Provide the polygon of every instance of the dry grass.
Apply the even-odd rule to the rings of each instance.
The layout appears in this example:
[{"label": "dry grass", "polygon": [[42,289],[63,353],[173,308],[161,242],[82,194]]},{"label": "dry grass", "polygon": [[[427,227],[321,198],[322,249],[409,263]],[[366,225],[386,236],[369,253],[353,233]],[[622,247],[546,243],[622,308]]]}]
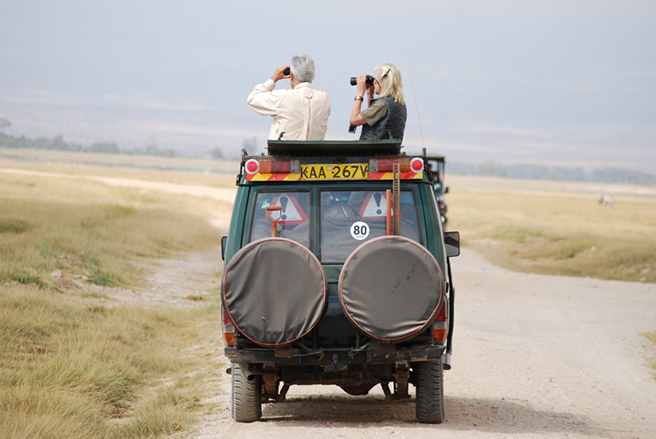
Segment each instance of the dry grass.
[{"label": "dry grass", "polygon": [[82,171],[94,167],[96,171],[113,175],[131,170],[140,172],[149,170],[159,172],[159,179],[164,177],[161,171],[174,172],[188,171],[192,173],[203,175],[218,174],[233,175],[235,170],[235,161],[201,159],[177,157],[162,157],[92,153],[80,153],[52,150],[18,149],[0,148],[0,159],[5,167],[17,166],[23,169],[37,169],[42,170],[44,166],[57,168],[66,172]]},{"label": "dry grass", "polygon": [[[0,212],[0,247],[3,263],[0,267],[0,283],[13,280],[25,284],[56,287],[49,274],[59,269],[68,275],[83,275],[98,285],[111,286],[137,282],[138,270],[133,263],[136,258],[166,256],[173,251],[202,246],[209,241],[206,236],[217,233],[201,219],[191,215],[181,201],[160,198],[154,195],[113,188],[94,182],[5,174],[0,174],[0,194],[2,205]],[[188,222],[200,223],[194,227],[183,227]]]},{"label": "dry grass", "polygon": [[483,253],[490,260],[512,270],[655,283],[656,279],[656,205],[656,197],[637,194],[650,193],[650,188],[622,186],[623,193],[614,195],[615,205],[611,208],[599,205],[596,200],[597,194],[602,188],[587,184],[518,181],[452,176],[448,181],[452,191],[447,195],[450,217],[449,228],[460,231],[463,243]]},{"label": "dry grass", "polygon": [[[105,286],[139,284],[144,277],[138,266],[143,258],[173,256],[176,252],[206,249],[219,242],[219,233],[208,224],[204,215],[209,203],[195,200],[191,204],[183,197],[112,187],[95,182],[62,178],[0,173],[0,438],[147,438],[164,436],[190,427],[199,410],[198,401],[205,396],[203,380],[218,368],[216,356],[198,355],[198,350],[216,343],[219,332],[217,318],[219,303],[215,295],[205,296],[192,307],[183,309],[142,309],[134,307],[107,306],[103,294],[87,294],[79,285],[87,282]],[[97,176],[92,168],[83,170]]]},{"label": "dry grass", "polygon": [[649,362],[649,366],[650,366],[652,370],[652,374],[655,380],[656,380],[656,332],[654,332],[649,334],[649,333],[643,335],[651,342],[652,349],[654,353],[651,358]]},{"label": "dry grass", "polygon": [[[0,437],[7,438],[130,438],[155,437],[191,427],[196,414],[194,409],[203,395],[201,375],[189,375],[205,367],[203,360],[190,353],[188,347],[207,337],[206,331],[217,331],[215,315],[218,310],[217,304],[193,310],[147,310],[135,308],[107,308],[90,303],[86,306],[72,302],[58,294],[21,285],[6,288],[0,300],[0,338],[3,348],[0,354]],[[152,390],[147,390],[164,379],[168,382]]]}]

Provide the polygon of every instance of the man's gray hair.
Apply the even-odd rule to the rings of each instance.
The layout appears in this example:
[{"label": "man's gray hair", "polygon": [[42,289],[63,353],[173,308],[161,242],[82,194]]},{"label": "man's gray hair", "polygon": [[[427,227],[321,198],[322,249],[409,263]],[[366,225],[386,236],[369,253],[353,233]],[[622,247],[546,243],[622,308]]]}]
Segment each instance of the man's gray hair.
[{"label": "man's gray hair", "polygon": [[291,71],[294,75],[295,79],[300,83],[305,82],[311,83],[313,81],[315,74],[315,65],[313,60],[310,56],[305,55],[301,56],[294,56],[291,61],[290,68],[291,66]]}]

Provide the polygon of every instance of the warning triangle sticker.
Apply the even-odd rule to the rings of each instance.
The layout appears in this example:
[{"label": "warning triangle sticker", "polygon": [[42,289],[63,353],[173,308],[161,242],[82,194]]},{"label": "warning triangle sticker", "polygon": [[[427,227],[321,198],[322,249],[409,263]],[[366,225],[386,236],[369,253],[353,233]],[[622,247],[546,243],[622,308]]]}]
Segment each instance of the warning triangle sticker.
[{"label": "warning triangle sticker", "polygon": [[367,196],[359,212],[359,216],[362,218],[377,218],[386,217],[386,210],[387,206],[386,193],[384,192],[370,192]]},{"label": "warning triangle sticker", "polygon": [[[271,202],[271,206],[281,206],[282,210],[280,214],[279,224],[296,225],[305,222],[308,218],[294,194],[282,193],[273,198]],[[267,213],[267,216],[270,220],[270,213]]]}]

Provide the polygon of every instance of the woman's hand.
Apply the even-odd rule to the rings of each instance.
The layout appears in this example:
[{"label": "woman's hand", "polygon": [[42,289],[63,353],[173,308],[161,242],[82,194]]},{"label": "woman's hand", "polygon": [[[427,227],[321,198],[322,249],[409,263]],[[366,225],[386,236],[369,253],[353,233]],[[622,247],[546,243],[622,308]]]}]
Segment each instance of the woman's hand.
[{"label": "woman's hand", "polygon": [[365,92],[367,96],[366,101],[368,104],[374,97],[374,88],[373,84],[366,84],[367,75],[362,75],[357,77],[357,83],[356,81],[357,89],[357,95],[365,98]]},{"label": "woman's hand", "polygon": [[358,97],[359,96],[364,96],[365,93],[368,88],[366,83],[366,79],[367,75],[361,75],[357,77],[357,84],[356,82],[357,87],[356,88]]},{"label": "woman's hand", "polygon": [[354,101],[350,118],[350,125],[354,126],[358,126],[362,125],[366,123],[360,114],[362,104],[364,100],[364,95],[367,90],[366,77],[368,75],[362,75],[357,77],[356,86],[356,97]]}]

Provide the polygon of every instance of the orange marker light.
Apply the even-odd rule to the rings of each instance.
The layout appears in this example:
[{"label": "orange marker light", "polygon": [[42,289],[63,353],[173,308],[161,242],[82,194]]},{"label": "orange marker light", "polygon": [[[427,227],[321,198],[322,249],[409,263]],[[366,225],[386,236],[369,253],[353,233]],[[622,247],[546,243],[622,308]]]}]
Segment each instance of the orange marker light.
[{"label": "orange marker light", "polygon": [[440,342],[444,342],[446,338],[447,334],[447,332],[446,328],[433,327],[433,336],[434,340]]}]

